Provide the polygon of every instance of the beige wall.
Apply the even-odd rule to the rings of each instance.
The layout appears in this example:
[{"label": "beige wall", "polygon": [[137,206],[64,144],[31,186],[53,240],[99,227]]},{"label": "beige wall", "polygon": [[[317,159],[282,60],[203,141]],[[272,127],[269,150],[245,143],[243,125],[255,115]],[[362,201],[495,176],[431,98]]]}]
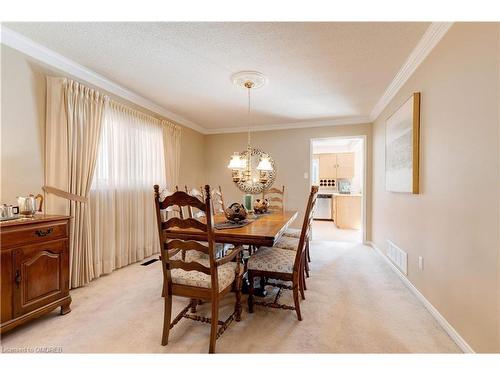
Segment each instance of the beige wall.
[{"label": "beige wall", "polygon": [[[476,351],[500,351],[498,306],[500,291],[498,282],[499,222],[499,114],[498,110],[499,96],[499,34],[497,24],[455,24],[408,81],[373,125],[373,169],[372,238],[376,245],[384,251],[388,238],[408,252],[408,278],[440,312]],[[385,191],[384,165],[385,119],[416,90],[422,92],[421,117],[421,195],[390,193]],[[418,255],[424,256],[424,271],[418,271]]]},{"label": "beige wall", "polygon": [[[16,204],[16,196],[41,192],[44,181],[43,167],[44,153],[45,113],[45,75],[50,74],[65,74],[52,71],[21,53],[2,44],[1,49],[1,105],[2,109],[1,118],[1,194],[0,203]],[[198,185],[204,182],[204,135],[183,126],[181,146],[182,154],[181,162],[180,185]]]},{"label": "beige wall", "polygon": [[45,123],[45,79],[43,73],[32,65],[22,54],[2,45],[1,50],[1,189],[1,203],[15,204],[17,196],[40,192],[43,184],[44,127]]},{"label": "beige wall", "polygon": [[[365,135],[367,139],[367,156],[371,155],[371,124],[360,124],[358,125],[336,126],[312,128],[253,132],[251,136],[253,146],[269,153],[275,161],[277,170],[277,178],[274,186],[280,187],[285,184],[286,190],[286,208],[297,210],[303,215],[310,187],[310,178],[304,179],[304,173],[310,174],[310,138],[344,136]],[[231,178],[231,171],[226,167],[233,152],[244,150],[246,146],[247,134],[243,133],[226,134],[208,135],[205,149],[206,165],[206,174],[208,183],[212,185],[221,185],[226,203],[241,202],[244,193],[237,189]],[[367,181],[371,181],[371,162],[368,158],[367,169]],[[302,215],[294,223],[294,227],[300,227]],[[370,188],[368,185],[367,194],[368,202],[370,202]],[[367,210],[370,219],[369,204]]]},{"label": "beige wall", "polygon": [[[500,317],[500,244],[499,246],[499,250],[497,258],[498,262],[497,269],[498,298],[498,302],[497,303],[498,307],[498,311],[497,316]],[[498,135],[498,144],[500,145],[500,74],[498,74],[498,85],[497,108],[498,124],[499,128]],[[500,24],[498,24],[498,30],[497,51],[498,49],[497,58],[498,63],[500,66]],[[497,325],[499,346],[500,346],[500,321]],[[498,231],[497,233],[500,238],[500,218],[498,224]],[[500,146],[498,148],[498,160],[500,160]],[[499,213],[500,217],[500,198],[498,201]],[[498,168],[498,172],[500,177],[500,162]],[[500,347],[498,351],[500,352]]]},{"label": "beige wall", "polygon": [[194,187],[199,187],[204,184],[206,179],[205,164],[205,142],[206,136],[191,129],[184,128],[182,133],[181,150],[182,151],[181,160],[179,182],[179,189],[183,188],[186,184],[189,188]]}]

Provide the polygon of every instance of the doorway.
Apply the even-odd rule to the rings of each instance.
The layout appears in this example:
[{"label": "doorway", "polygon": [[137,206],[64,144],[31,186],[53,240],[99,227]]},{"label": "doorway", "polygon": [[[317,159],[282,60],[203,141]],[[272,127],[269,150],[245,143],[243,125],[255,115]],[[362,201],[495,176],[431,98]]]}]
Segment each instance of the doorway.
[{"label": "doorway", "polygon": [[310,153],[311,159],[310,168],[311,184],[319,186],[318,198],[313,221],[313,239],[318,240],[333,241],[353,243],[366,243],[366,228],[366,136],[348,136],[343,137],[313,138],[310,143]]}]

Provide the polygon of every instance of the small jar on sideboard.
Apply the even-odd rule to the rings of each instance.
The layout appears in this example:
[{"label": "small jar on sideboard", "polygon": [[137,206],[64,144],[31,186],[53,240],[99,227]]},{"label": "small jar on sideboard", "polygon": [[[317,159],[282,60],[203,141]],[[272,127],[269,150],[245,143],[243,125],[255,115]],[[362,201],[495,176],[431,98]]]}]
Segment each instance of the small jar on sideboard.
[{"label": "small jar on sideboard", "polygon": [[1,310],[1,319],[0,332],[5,332],[28,321],[41,316],[59,307],[63,315],[71,311],[70,307],[71,301],[69,289],[69,216],[53,215],[37,215],[32,218],[19,219],[0,223]]}]

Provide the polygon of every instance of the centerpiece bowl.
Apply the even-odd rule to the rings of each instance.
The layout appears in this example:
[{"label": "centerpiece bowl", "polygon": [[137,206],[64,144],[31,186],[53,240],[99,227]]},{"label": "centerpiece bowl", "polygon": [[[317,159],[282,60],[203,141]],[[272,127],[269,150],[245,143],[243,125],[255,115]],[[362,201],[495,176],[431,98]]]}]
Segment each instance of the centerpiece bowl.
[{"label": "centerpiece bowl", "polygon": [[267,212],[268,211],[269,203],[267,199],[261,199],[259,198],[254,201],[253,208],[255,214],[263,214]]},{"label": "centerpiece bowl", "polygon": [[227,220],[233,223],[239,223],[243,221],[247,218],[248,213],[244,206],[239,203],[234,203],[229,206],[229,207],[225,209],[224,213]]}]

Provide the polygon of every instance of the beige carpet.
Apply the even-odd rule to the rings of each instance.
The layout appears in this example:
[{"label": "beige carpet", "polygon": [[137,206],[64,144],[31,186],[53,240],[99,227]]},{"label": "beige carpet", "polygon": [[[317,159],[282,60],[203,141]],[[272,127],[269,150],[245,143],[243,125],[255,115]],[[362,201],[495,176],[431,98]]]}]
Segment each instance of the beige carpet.
[{"label": "beige carpet", "polygon": [[[374,250],[366,246],[343,242],[313,241],[311,246],[312,262],[311,276],[307,281],[306,300],[301,304],[304,321],[298,322],[294,311],[275,310],[256,306],[254,314],[248,314],[245,303],[242,322],[233,323],[217,342],[217,352],[262,353],[292,352],[297,353],[339,353],[460,352],[458,348],[432,317]],[[172,329],[168,347],[160,346],[163,310],[160,261],[148,266],[131,265],[93,282],[88,286],[72,291],[73,302],[71,314],[60,317],[56,311],[6,334],[2,338],[3,348],[18,348],[48,346],[61,347],[63,352],[208,353],[209,325],[184,319]],[[225,298],[222,316],[232,308],[235,299],[232,294]],[[178,311],[184,304],[184,300],[176,298],[173,311]],[[203,304],[202,310],[209,312],[210,304]],[[291,301],[288,290],[282,299]]]},{"label": "beige carpet", "polygon": [[362,243],[362,235],[361,230],[343,229],[339,228],[331,221],[314,220],[312,228],[313,240],[328,241],[335,241],[355,243]]}]

